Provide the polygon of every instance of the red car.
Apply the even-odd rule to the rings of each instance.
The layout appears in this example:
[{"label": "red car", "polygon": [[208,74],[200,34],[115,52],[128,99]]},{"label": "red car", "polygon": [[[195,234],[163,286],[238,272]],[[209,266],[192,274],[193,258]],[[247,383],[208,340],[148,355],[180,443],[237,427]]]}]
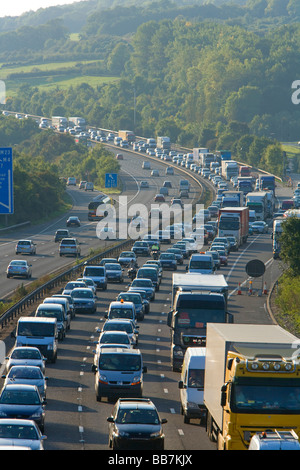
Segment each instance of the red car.
[{"label": "red car", "polygon": [[157,194],[154,199],[155,202],[165,202],[165,198],[163,194]]},{"label": "red car", "polygon": [[226,266],[227,266],[228,262],[228,258],[225,252],[225,251],[220,250],[216,250],[219,252],[220,261],[221,265]]}]

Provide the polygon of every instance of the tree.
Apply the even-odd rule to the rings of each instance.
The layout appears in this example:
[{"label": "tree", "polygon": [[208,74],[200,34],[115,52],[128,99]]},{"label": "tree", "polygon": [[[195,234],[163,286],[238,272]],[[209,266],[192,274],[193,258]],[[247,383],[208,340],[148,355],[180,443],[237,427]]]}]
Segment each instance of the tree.
[{"label": "tree", "polygon": [[129,61],[130,55],[130,50],[129,46],[125,44],[121,43],[117,44],[108,57],[107,62],[107,67],[110,73],[114,74],[115,75],[119,75],[124,71],[126,63]]},{"label": "tree", "polygon": [[280,254],[282,259],[289,265],[292,276],[300,276],[300,218],[296,217],[288,217],[282,225],[282,234],[280,238],[281,250]]},{"label": "tree", "polygon": [[279,176],[283,174],[283,169],[284,165],[283,160],[283,152],[280,144],[278,143],[277,143],[273,145],[268,145],[263,154],[261,162],[262,162],[262,166],[266,168],[269,172],[274,173],[274,174]]}]

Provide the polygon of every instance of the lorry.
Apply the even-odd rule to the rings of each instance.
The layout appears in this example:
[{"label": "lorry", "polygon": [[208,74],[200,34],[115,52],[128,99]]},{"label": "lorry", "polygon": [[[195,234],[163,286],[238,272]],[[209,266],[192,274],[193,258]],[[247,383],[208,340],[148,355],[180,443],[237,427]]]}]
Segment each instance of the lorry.
[{"label": "lorry", "polygon": [[267,430],[280,430],[293,429],[299,437],[300,431],[300,403],[298,399],[300,387],[299,339],[279,326],[271,324],[226,324],[208,323],[207,328],[204,391],[204,402],[207,412],[206,432],[211,441],[216,442],[218,450],[247,450],[251,439],[254,434]]},{"label": "lorry", "polygon": [[228,190],[230,191],[224,191],[222,194],[222,207],[242,207],[244,204],[244,195],[242,191],[232,191]]},{"label": "lorry", "polygon": [[68,120],[66,117],[60,116],[52,116],[52,126],[57,129],[62,128],[66,129],[68,126],[69,121]]},{"label": "lorry", "polygon": [[171,148],[171,142],[169,137],[165,136],[158,136],[157,139],[157,148],[159,149],[166,150],[170,150]]},{"label": "lorry", "polygon": [[[171,309],[168,315],[167,323],[170,328],[170,336],[171,350],[170,354],[171,366],[173,371],[180,371],[182,365],[185,352],[188,347],[204,347],[206,343],[206,326],[208,322],[233,322],[233,315],[227,311],[227,299],[223,292],[227,292],[226,281],[218,276],[214,275],[192,274],[186,274],[193,277],[188,279],[189,285],[185,282],[183,286],[179,285],[178,281],[173,280],[173,299]],[[217,281],[212,279],[217,277]]]},{"label": "lorry", "polygon": [[199,162],[203,169],[204,168],[210,169],[210,167],[211,163],[215,161],[215,155],[212,153],[207,152],[205,153],[200,153],[199,158],[200,162]]},{"label": "lorry", "polygon": [[215,152],[216,158],[216,159],[219,163],[221,167],[221,164],[222,160],[231,160],[231,151],[227,150],[218,150]]},{"label": "lorry", "polygon": [[273,191],[268,190],[267,192],[266,190],[267,198],[267,218],[272,218],[275,208],[275,197]]},{"label": "lorry", "polygon": [[260,191],[270,190],[273,191],[274,195],[275,195],[275,176],[271,175],[259,175],[259,187]]},{"label": "lorry", "polygon": [[272,241],[272,245],[273,259],[278,259],[280,256],[280,237],[282,233],[282,224],[286,219],[287,218],[281,217],[279,218],[274,219],[273,224]]},{"label": "lorry", "polygon": [[239,175],[242,177],[247,177],[251,176],[251,171],[250,167],[246,166],[242,166],[244,165],[240,166],[239,171]]},{"label": "lorry", "polygon": [[73,127],[78,127],[82,129],[80,130],[85,130],[86,128],[86,122],[84,118],[80,117],[76,116],[78,117],[69,117],[69,125],[71,125]]},{"label": "lorry", "polygon": [[133,131],[127,130],[119,130],[118,133],[118,137],[120,137],[123,141],[127,141],[129,144],[133,144],[131,143],[135,142],[135,135]]},{"label": "lorry", "polygon": [[246,194],[253,191],[253,181],[251,177],[243,177],[239,176],[237,180],[237,189],[245,194]]},{"label": "lorry", "polygon": [[209,149],[207,148],[193,148],[193,161],[198,164],[200,165],[200,154],[209,153]]},{"label": "lorry", "polygon": [[238,177],[239,172],[239,168],[237,162],[232,160],[222,160],[221,163],[221,175],[225,180],[229,180],[233,177]]},{"label": "lorry", "polygon": [[218,222],[218,237],[235,237],[238,242],[238,246],[240,246],[247,241],[249,233],[249,207],[227,207],[219,209]]},{"label": "lorry", "polygon": [[216,275],[203,275],[205,274],[200,275],[196,273],[173,273],[172,280],[172,305],[173,305],[176,293],[178,291],[182,292],[201,291],[217,293],[223,294],[227,302],[229,288],[224,276],[225,275],[214,274]]},{"label": "lorry", "polygon": [[267,194],[264,190],[259,192],[249,192],[246,196],[246,206],[249,207],[249,210],[255,210],[256,218],[256,220],[265,220],[267,217]]}]

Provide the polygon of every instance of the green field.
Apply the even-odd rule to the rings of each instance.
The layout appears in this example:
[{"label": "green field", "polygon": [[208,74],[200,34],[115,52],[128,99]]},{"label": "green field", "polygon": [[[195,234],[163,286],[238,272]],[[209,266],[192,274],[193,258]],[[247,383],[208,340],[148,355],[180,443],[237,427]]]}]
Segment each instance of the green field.
[{"label": "green field", "polygon": [[[95,87],[100,84],[107,83],[118,80],[118,77],[100,76],[81,74],[80,66],[91,64],[97,65],[100,61],[91,60],[89,61],[81,61],[50,63],[43,63],[19,67],[2,67],[0,63],[0,79],[5,81],[7,96],[14,96],[21,85],[27,84],[34,87],[38,87],[39,89],[48,91],[57,87],[64,89],[74,86],[80,85],[82,83],[86,83],[93,87]],[[10,77],[11,74],[18,74],[18,77]],[[47,72],[47,74],[39,75],[39,72]],[[61,71],[57,76],[56,71]],[[35,77],[31,75],[35,73]]]}]

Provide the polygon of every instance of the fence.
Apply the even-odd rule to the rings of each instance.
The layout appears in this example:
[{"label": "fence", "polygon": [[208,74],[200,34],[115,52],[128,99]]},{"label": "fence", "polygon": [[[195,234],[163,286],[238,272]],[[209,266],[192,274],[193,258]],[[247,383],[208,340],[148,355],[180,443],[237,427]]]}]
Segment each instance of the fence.
[{"label": "fence", "polygon": [[122,251],[132,247],[134,241],[129,239],[114,246],[74,266],[53,278],[26,296],[6,311],[3,314],[0,319],[2,329],[14,318],[20,315],[24,309],[45,296],[50,290],[67,282],[75,276],[81,275],[83,267],[87,264],[95,264],[103,258],[110,257],[115,257]]}]

